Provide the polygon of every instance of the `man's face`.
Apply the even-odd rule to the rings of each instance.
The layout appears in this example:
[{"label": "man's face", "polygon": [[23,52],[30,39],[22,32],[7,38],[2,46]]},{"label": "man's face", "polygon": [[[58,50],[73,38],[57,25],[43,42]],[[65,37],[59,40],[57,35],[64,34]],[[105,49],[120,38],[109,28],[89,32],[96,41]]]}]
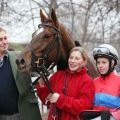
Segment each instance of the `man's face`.
[{"label": "man's face", "polygon": [[3,53],[7,51],[8,50],[8,46],[7,33],[5,31],[1,31],[0,34],[0,53]]}]

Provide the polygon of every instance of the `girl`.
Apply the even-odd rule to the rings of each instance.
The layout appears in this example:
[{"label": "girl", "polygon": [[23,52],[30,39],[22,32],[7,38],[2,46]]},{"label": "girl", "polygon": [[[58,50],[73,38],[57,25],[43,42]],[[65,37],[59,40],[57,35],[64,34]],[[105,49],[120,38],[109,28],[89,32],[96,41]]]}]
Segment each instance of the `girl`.
[{"label": "girl", "polygon": [[[68,67],[66,70],[62,71],[58,71],[53,74],[49,81],[54,92],[50,98],[49,100],[50,104],[50,110],[48,118],[48,120],[53,120],[52,115],[52,111],[53,107],[51,104],[51,103],[53,104],[54,103],[58,110],[59,111],[57,115],[56,120],[79,120],[78,114],[87,109],[91,109],[93,105],[94,87],[93,83],[93,79],[87,74],[86,67],[87,61],[87,57],[86,53],[82,47],[74,47],[70,52],[69,58],[68,61]],[[38,95],[42,101],[44,104],[45,102],[45,98],[48,96],[49,92],[47,88],[43,83],[44,82],[40,81],[39,82],[37,85],[37,91]]]}]

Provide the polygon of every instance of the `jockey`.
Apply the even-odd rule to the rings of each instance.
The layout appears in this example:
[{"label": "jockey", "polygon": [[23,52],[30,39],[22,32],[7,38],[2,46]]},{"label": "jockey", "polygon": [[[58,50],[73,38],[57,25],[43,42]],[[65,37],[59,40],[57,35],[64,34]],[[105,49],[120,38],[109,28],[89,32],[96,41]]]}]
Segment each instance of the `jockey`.
[{"label": "jockey", "polygon": [[[117,65],[119,57],[118,54],[117,50],[112,46],[108,44],[103,44],[94,49],[93,52],[93,56],[96,62],[97,69],[100,74],[100,76],[94,79],[95,90],[94,105],[94,110],[106,111],[106,110],[112,114],[115,118],[116,120],[120,120],[120,115],[115,113],[118,113],[117,109],[120,107],[120,76],[114,70],[116,65]],[[110,118],[110,114],[108,114],[108,117],[103,120],[109,120]]]},{"label": "jockey", "polygon": [[85,120],[120,120],[120,115],[119,111],[120,105],[120,77],[114,69],[118,62],[119,57],[118,54],[117,50],[112,46],[108,44],[103,44],[99,46],[95,48],[94,48],[93,52],[93,56],[96,62],[96,66],[98,71],[100,75],[100,76],[94,79],[95,92],[94,101],[94,105],[93,110],[87,110],[82,113],[82,116],[84,116]]}]

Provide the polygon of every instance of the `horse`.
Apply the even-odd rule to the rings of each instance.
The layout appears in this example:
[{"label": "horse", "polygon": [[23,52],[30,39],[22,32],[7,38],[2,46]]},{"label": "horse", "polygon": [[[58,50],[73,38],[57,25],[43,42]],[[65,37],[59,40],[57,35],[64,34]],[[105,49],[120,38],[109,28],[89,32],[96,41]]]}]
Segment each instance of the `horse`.
[{"label": "horse", "polygon": [[[35,85],[40,78],[41,76],[44,81],[50,93],[53,93],[53,91],[49,83],[48,77],[49,75],[49,71],[56,65],[58,70],[63,70],[67,68],[68,66],[67,62],[69,55],[70,50],[77,45],[77,46],[81,45],[79,43],[74,41],[68,30],[66,30],[65,26],[59,22],[54,9],[53,8],[49,16],[49,17],[45,15],[41,9],[40,10],[40,14],[41,22],[38,26],[38,30],[35,31],[32,35],[32,39],[31,41],[18,56],[16,60],[16,63],[19,71],[24,72],[24,73],[27,72],[31,73],[33,71],[37,72],[39,75],[39,77],[31,84],[34,85]],[[92,77],[96,77],[98,74],[94,65],[89,57],[88,58],[88,65],[89,73]],[[53,111],[56,111],[56,107],[53,103]],[[57,116],[55,112],[53,116]]]},{"label": "horse", "polygon": [[[67,58],[68,60],[70,50],[77,45],[78,45],[78,41],[75,45],[75,42],[69,32],[65,27],[64,25],[60,23],[57,17],[54,9],[52,9],[51,13],[48,18],[44,13],[40,8],[40,12],[41,24],[38,25],[38,30],[37,30],[33,33],[31,42],[27,45],[25,49],[19,54],[16,60],[16,62],[18,69],[22,72],[30,72],[31,70],[39,72],[43,70],[45,74],[47,74],[49,73],[45,71],[52,69],[55,65],[57,65],[57,69],[60,70],[66,69],[67,65]],[[88,57],[89,58],[88,63],[89,74],[93,77],[99,76],[94,65],[90,58]]]}]

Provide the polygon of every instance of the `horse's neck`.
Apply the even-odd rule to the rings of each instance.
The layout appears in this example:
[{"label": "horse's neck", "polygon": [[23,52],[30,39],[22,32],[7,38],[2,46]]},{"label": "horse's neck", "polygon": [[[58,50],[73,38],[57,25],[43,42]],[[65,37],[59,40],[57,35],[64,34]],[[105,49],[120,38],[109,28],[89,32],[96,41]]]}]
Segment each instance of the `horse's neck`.
[{"label": "horse's neck", "polygon": [[57,63],[57,66],[58,70],[66,69],[67,65],[68,67],[67,61],[69,54],[69,52],[75,45],[74,41],[68,32],[68,30],[67,32],[63,25],[60,25],[60,29],[61,39],[61,45],[60,49],[61,47],[60,51],[61,51],[59,59]]},{"label": "horse's neck", "polygon": [[75,45],[75,44],[74,40],[73,40],[71,35],[69,33],[62,24],[61,26],[60,24],[60,28],[61,40],[62,48],[61,46],[62,50],[62,53],[66,55],[68,58],[69,52]]}]

